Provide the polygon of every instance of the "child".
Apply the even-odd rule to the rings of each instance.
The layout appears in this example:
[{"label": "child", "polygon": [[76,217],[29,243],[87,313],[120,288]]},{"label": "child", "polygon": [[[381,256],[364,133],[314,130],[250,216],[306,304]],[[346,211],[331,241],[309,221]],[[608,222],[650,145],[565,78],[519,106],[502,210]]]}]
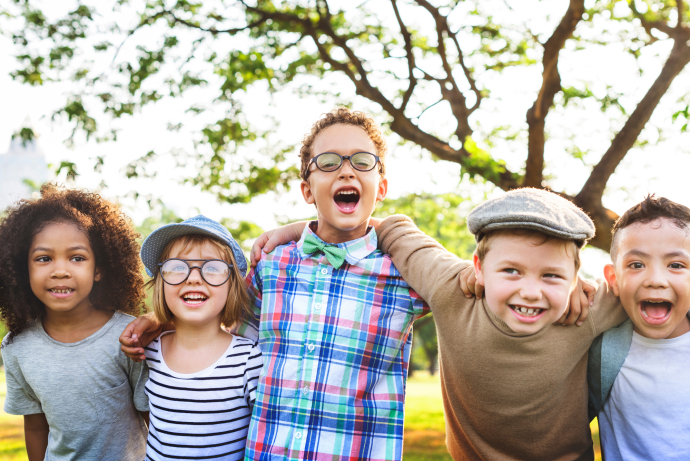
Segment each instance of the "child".
[{"label": "child", "polygon": [[448,449],[453,458],[459,460],[499,459],[592,460],[594,456],[587,415],[586,373],[588,347],[597,334],[625,320],[624,313],[617,300],[605,286],[600,288],[589,315],[580,328],[552,325],[561,320],[572,293],[580,264],[579,250],[594,233],[594,225],[585,213],[570,202],[549,192],[533,189],[519,189],[484,203],[470,213],[466,222],[478,241],[473,263],[479,283],[484,286],[484,299],[467,299],[463,291],[461,279],[473,265],[449,253],[433,239],[423,234],[406,216],[392,216],[382,221],[378,228],[381,249],[389,254],[405,278],[430,304],[437,327]]},{"label": "child", "polygon": [[[303,141],[301,152],[302,193],[306,202],[317,206],[318,221],[307,227],[298,241],[279,247],[260,261],[248,279],[255,297],[255,323],[241,328],[243,334],[257,338],[265,359],[248,436],[245,460],[272,459],[299,460],[308,459],[341,459],[401,460],[402,454],[404,392],[411,344],[412,322],[427,313],[428,308],[419,296],[404,282],[388,256],[377,250],[377,236],[368,223],[377,202],[385,198],[388,189],[383,160],[387,146],[375,122],[364,114],[342,108],[327,114],[317,122]],[[132,346],[132,336],[151,328],[153,321],[142,319],[122,334],[122,343]],[[125,347],[132,354],[142,349]]]},{"label": "child", "polygon": [[29,460],[88,460],[143,459],[145,455],[146,429],[143,417],[147,418],[148,404],[144,391],[147,374],[146,366],[129,361],[118,347],[117,338],[126,326],[140,310],[144,293],[135,233],[130,222],[115,205],[90,192],[62,189],[52,185],[44,185],[40,198],[22,201],[7,210],[7,215],[0,223],[0,310],[10,332],[2,342],[7,390],[4,410],[10,414],[24,415],[25,439]]},{"label": "child", "polygon": [[598,416],[603,455],[607,461],[640,459],[690,460],[690,321],[688,313],[690,306],[690,209],[667,199],[650,196],[622,215],[614,225],[611,252],[612,264],[605,266],[605,276],[614,293],[619,296],[630,320],[600,336],[592,345],[589,364],[590,398],[593,409],[591,416]]},{"label": "child", "polygon": [[243,279],[247,268],[243,253],[229,232],[220,224],[201,215],[177,224],[170,224],[157,229],[147,238],[142,247],[142,259],[153,280],[153,310],[158,321],[162,324],[172,321],[176,330],[164,332],[145,349],[151,375],[146,388],[151,408],[151,419],[147,455],[149,460],[220,458],[227,460],[243,459],[249,422],[254,403],[257,383],[262,366],[261,354],[253,341],[228,333],[221,325],[230,327],[250,314],[248,294]]}]

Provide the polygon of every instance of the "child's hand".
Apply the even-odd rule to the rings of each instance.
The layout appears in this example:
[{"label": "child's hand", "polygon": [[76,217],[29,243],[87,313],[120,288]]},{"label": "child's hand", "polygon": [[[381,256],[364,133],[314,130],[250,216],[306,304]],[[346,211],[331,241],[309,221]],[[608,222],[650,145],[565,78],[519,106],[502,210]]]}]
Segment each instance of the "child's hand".
[{"label": "child's hand", "polygon": [[162,333],[163,327],[156,319],[153,313],[147,313],[131,322],[122,333],[119,340],[122,345],[121,349],[127,357],[136,362],[140,362],[146,359],[143,348]]},{"label": "child's hand", "polygon": [[461,271],[460,277],[460,281],[461,289],[466,297],[469,298],[476,296],[477,299],[481,299],[483,294],[484,286],[478,283],[473,265],[469,265],[469,266]]},{"label": "child's hand", "polygon": [[568,307],[560,319],[555,324],[569,325],[576,324],[580,327],[588,317],[589,309],[592,306],[597,289],[596,286],[578,277],[577,285],[571,294]]},{"label": "child's hand", "polygon": [[279,245],[299,240],[305,228],[309,221],[300,221],[277,228],[263,233],[257,238],[253,245],[250,253],[251,267],[254,268],[260,259],[262,250],[265,253],[269,253]]}]

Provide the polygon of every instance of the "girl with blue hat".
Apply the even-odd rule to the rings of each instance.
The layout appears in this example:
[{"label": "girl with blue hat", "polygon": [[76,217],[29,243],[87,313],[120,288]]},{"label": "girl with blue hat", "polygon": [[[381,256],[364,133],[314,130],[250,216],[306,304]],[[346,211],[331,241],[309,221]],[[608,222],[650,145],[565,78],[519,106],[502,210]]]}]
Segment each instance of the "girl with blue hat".
[{"label": "girl with blue hat", "polygon": [[250,340],[230,334],[226,329],[241,321],[249,312],[249,298],[244,282],[247,265],[241,249],[226,228],[219,223],[200,215],[180,223],[166,225],[153,232],[145,241],[140,254],[153,285],[153,313],[160,324],[172,322],[176,330],[163,332],[144,349],[150,375],[146,388],[151,408],[147,452],[147,459],[155,460],[172,458],[197,459],[205,458],[242,459],[262,360],[257,344]]}]

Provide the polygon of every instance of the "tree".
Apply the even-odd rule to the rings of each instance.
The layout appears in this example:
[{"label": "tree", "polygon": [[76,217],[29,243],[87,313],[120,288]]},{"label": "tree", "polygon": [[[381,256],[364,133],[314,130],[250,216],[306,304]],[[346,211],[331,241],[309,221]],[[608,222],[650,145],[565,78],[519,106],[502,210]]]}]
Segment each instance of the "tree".
[{"label": "tree", "polygon": [[[216,85],[216,100],[229,106],[227,115],[204,130],[198,144],[199,174],[188,180],[228,202],[244,202],[267,190],[286,189],[296,176],[295,167],[280,167],[290,146],[274,145],[269,131],[256,131],[248,122],[239,103],[241,93],[260,84],[270,92],[295,87],[309,95],[325,91],[317,80],[338,76],[336,94],[347,95],[343,81],[360,97],[370,101],[385,115],[388,128],[405,142],[416,144],[439,159],[461,165],[463,174],[489,181],[504,190],[526,186],[550,189],[550,178],[545,176],[545,146],[549,134],[547,118],[555,107],[570,108],[575,100],[596,100],[603,111],[618,110],[621,125],[577,194],[560,193],[590,213],[598,229],[592,245],[607,250],[610,243],[609,230],[617,214],[603,206],[602,198],[609,179],[636,142],[662,97],[690,60],[690,13],[683,0],[572,0],[559,2],[559,18],[547,32],[537,30],[547,20],[537,14],[555,2],[418,0],[345,3],[326,0],[262,1],[116,0],[109,15],[81,3],[62,17],[51,19],[31,0],[17,0],[8,14],[14,17],[13,38],[26,51],[17,57],[22,65],[12,76],[33,86],[50,79],[80,81],[80,90],[69,96],[61,112],[78,132],[110,139],[92,113],[102,111],[117,119],[163,98],[178,97],[196,86]],[[647,46],[660,41],[671,45],[661,72],[633,110],[627,110],[613,90],[598,95],[585,85],[562,87],[560,69],[564,49],[617,44],[637,58]],[[491,152],[496,143],[524,144],[520,130],[502,126],[485,133],[476,120],[494,102],[488,81],[508,68],[540,66],[543,74],[526,117],[526,146],[522,167],[512,167]],[[424,113],[439,105],[455,126],[447,131],[424,125]],[[256,164],[238,154],[244,145],[262,141],[265,162]],[[112,56],[112,68],[93,71],[87,48]],[[512,9],[515,17],[538,16],[532,23],[499,23],[493,11]],[[132,176],[145,174],[146,163],[160,154],[151,151],[130,167]],[[131,59],[123,58],[118,52],[140,36]],[[672,117],[688,122],[688,100]],[[136,14],[138,19],[130,28],[120,26]],[[581,157],[583,152],[573,144],[570,154]],[[202,112],[204,107],[192,104],[189,111]]]}]

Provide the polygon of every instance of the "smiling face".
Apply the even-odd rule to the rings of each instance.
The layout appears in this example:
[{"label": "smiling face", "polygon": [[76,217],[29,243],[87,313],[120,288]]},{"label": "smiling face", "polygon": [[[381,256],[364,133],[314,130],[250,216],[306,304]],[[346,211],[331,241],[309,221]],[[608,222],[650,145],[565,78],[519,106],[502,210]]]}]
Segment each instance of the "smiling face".
[{"label": "smiling face", "polygon": [[681,228],[667,219],[661,218],[648,223],[637,222],[619,230],[616,236],[616,250],[614,265],[605,266],[605,276],[615,294],[620,297],[622,305],[633,322],[635,331],[642,336],[654,339],[674,338],[690,331],[690,323],[686,317],[690,304],[690,230]]},{"label": "smiling face", "polygon": [[[219,286],[213,286],[206,283],[201,276],[200,270],[192,269],[186,281],[178,285],[170,285],[163,282],[163,291],[166,303],[170,311],[175,316],[175,322],[182,322],[192,325],[199,325],[211,323],[220,323],[228,298],[230,282],[226,282]],[[185,249],[182,242],[175,243],[171,249],[168,258],[176,258],[185,260],[198,259],[206,260],[215,259],[224,259],[220,251],[207,240],[200,243],[189,245]],[[189,261],[189,265],[200,267],[203,262],[199,261]]]},{"label": "smiling face", "polygon": [[544,237],[539,234],[518,235],[507,232],[501,232],[491,236],[491,244],[482,261],[475,255],[474,260],[478,281],[485,286],[486,302],[491,311],[508,325],[514,332],[525,335],[535,333],[558,320],[566,309],[570,293],[573,288],[576,275],[573,248],[567,248],[569,242],[553,239],[544,242]]},{"label": "smiling face", "polygon": [[[368,171],[359,171],[353,168],[347,159],[338,170],[330,172],[322,171],[312,164],[309,170],[309,177],[300,185],[306,202],[316,206],[318,214],[318,227],[316,233],[324,241],[330,243],[340,243],[356,239],[365,235],[368,223],[377,202],[385,198],[387,191],[387,180],[381,177],[378,167]],[[335,124],[321,131],[314,140],[311,150],[313,156],[332,151],[342,156],[350,156],[359,152],[367,152],[376,154],[376,147],[366,132],[360,127],[344,124]]]},{"label": "smiling face", "polygon": [[34,236],[29,252],[28,264],[30,285],[33,292],[49,311],[57,312],[68,312],[79,311],[91,308],[89,296],[95,282],[100,280],[100,274],[97,269],[94,255],[87,235],[74,223],[51,223]]}]

